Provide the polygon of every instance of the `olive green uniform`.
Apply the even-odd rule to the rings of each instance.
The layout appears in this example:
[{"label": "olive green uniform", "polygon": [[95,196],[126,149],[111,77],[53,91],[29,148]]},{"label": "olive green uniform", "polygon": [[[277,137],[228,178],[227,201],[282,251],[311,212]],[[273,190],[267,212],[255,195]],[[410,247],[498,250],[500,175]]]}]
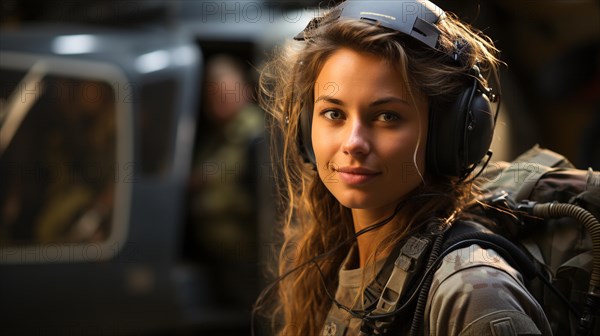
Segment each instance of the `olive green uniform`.
[{"label": "olive green uniform", "polygon": [[[479,336],[496,335],[551,335],[550,327],[542,309],[525,287],[521,275],[497,254],[493,250],[480,248],[477,244],[454,251],[445,257],[433,278],[424,315],[424,335],[475,335]],[[355,309],[361,309],[360,289],[363,277],[372,278],[373,270],[349,269],[348,265],[355,265],[356,244],[351,250],[339,273],[339,283],[335,298],[341,303]],[[359,335],[361,320],[350,316],[347,312],[332,305],[323,329],[322,335]],[[411,319],[398,322],[399,328],[398,335],[407,334],[410,328]],[[374,266],[377,270],[384,264],[380,262]]]}]

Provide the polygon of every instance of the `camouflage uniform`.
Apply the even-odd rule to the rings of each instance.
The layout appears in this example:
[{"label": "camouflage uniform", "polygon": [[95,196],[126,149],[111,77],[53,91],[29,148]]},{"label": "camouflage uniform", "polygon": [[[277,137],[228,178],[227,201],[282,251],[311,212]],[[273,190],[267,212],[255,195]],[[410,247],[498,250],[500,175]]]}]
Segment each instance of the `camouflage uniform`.
[{"label": "camouflage uniform", "polygon": [[[480,248],[477,244],[454,251],[445,257],[440,267],[434,275],[425,312],[424,335],[475,335],[479,336],[494,335],[551,335],[550,327],[542,309],[525,287],[521,275],[504,260],[492,250]],[[375,272],[361,269],[348,269],[356,256],[356,248],[354,246],[339,272],[339,283],[335,298],[343,304],[361,310],[360,292],[363,276],[369,280]],[[332,305],[321,335],[358,335],[362,320],[352,317],[346,312]],[[399,335],[407,334],[410,328],[411,319],[399,323]],[[376,269],[381,268],[384,263],[380,262],[375,265]]]}]

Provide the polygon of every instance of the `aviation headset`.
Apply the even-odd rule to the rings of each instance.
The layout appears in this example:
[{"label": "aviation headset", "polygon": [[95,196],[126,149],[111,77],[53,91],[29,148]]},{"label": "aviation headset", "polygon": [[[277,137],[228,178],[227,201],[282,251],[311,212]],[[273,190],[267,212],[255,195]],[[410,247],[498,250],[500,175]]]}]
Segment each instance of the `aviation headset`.
[{"label": "aviation headset", "polygon": [[[491,89],[485,86],[477,65],[471,68],[468,74],[474,81],[458,95],[450,110],[438,111],[430,107],[428,136],[426,154],[427,170],[436,175],[457,176],[464,179],[486,155],[491,156],[490,147],[498,111],[493,112],[490,102],[496,101],[496,96]],[[363,21],[400,32],[409,36],[434,50],[438,50],[440,31],[435,25],[444,18],[445,12],[431,2],[424,0],[347,0],[333,9],[339,19],[353,19]],[[316,165],[316,161],[311,138],[312,111],[302,111],[300,118],[298,141],[306,161]],[[305,40],[309,30],[319,26],[320,17],[312,20],[305,30],[296,36],[295,40]],[[450,55],[455,61],[460,62],[460,49],[466,41],[455,41],[456,51]]]}]

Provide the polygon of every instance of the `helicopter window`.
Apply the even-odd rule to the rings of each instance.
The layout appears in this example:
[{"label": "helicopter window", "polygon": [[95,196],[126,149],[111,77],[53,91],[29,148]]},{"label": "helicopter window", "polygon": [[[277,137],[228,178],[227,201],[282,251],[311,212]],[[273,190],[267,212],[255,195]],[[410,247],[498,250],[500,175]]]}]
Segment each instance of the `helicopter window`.
[{"label": "helicopter window", "polygon": [[36,244],[103,242],[110,236],[116,183],[119,179],[116,155],[116,92],[108,82],[63,76],[37,73],[31,69],[27,71],[0,68],[0,77],[4,79],[0,92],[0,177],[0,246],[20,246]]}]

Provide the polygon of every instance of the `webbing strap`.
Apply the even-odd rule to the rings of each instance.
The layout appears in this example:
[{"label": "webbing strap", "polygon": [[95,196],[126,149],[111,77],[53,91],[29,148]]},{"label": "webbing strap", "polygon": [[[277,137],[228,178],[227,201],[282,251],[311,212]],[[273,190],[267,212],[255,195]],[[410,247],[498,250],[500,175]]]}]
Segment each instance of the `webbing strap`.
[{"label": "webbing strap", "polygon": [[550,171],[560,168],[572,168],[573,166],[564,156],[547,149],[542,148],[536,145],[515,160],[505,172],[510,175],[514,174],[520,184],[513,194],[514,200],[518,202],[529,198],[540,177]]},{"label": "webbing strap", "polygon": [[[489,176],[484,174],[480,180],[482,189],[490,192],[494,192],[500,190],[506,191],[513,200],[520,202],[521,200],[529,198],[540,177],[550,171],[562,168],[575,168],[566,158],[561,155],[540,147],[537,145],[532,148],[521,155],[507,166],[502,162],[490,164],[491,173]],[[499,171],[502,167],[507,167]]]},{"label": "webbing strap", "polygon": [[400,254],[394,263],[394,266],[385,286],[382,291],[378,301],[376,309],[374,311],[375,314],[382,314],[389,313],[395,309],[401,296],[415,272],[420,269],[420,264],[430,243],[430,240],[411,236],[401,250]]},{"label": "webbing strap", "polygon": [[395,259],[392,257],[400,254],[403,247],[407,242],[406,240],[402,240],[392,251],[379,272],[373,281],[366,286],[364,293],[364,299],[363,306],[368,309],[373,307],[377,302],[383,290],[384,286],[387,282],[394,268]]},{"label": "webbing strap", "polygon": [[539,145],[535,145],[535,146],[523,154],[518,158],[514,161],[522,163],[526,162],[535,163],[550,167],[561,167],[568,168],[572,167],[572,164],[563,156],[550,150],[539,147]]},{"label": "webbing strap", "polygon": [[[386,264],[374,280],[365,290],[365,300],[369,296],[372,298],[370,304],[376,304],[375,308],[370,314],[377,315],[392,313],[397,307],[401,298],[411,281],[423,268],[422,263],[429,253],[427,253],[431,242],[429,238],[414,236],[410,236],[401,247],[388,257]],[[386,334],[394,319],[390,318],[375,321],[371,324],[362,322],[360,335],[370,335],[374,334],[374,327],[377,331],[377,334]],[[399,256],[394,259],[395,254]]]},{"label": "webbing strap", "polygon": [[[394,310],[403,291],[412,278],[414,272],[418,270],[418,262],[426,253],[429,243],[429,239],[412,236],[396,245],[375,278],[365,288],[363,306],[367,309],[382,306],[381,308],[375,308],[373,313],[378,314],[382,314]],[[329,310],[322,333],[323,336],[340,336],[345,335],[349,325],[349,320],[339,319],[334,308]],[[388,321],[382,323],[388,323]]]},{"label": "webbing strap", "polygon": [[528,199],[532,192],[538,180],[546,173],[553,170],[557,167],[572,167],[572,164],[563,156],[552,151],[540,147],[536,145],[517,159],[507,170],[515,170],[519,174],[524,174],[520,171],[524,170],[527,171],[527,175],[521,175],[525,178],[522,183],[515,193],[514,199],[517,201]]}]

